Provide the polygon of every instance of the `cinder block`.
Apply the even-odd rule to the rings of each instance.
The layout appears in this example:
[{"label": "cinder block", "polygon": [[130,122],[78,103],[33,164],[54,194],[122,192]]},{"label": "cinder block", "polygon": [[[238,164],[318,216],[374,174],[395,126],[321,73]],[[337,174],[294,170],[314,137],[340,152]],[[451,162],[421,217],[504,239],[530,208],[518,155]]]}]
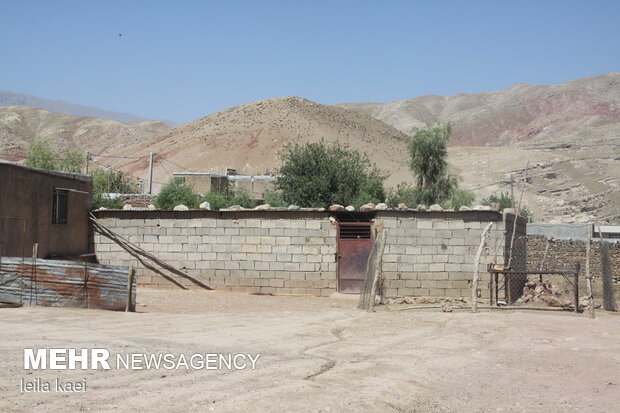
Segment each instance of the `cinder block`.
[{"label": "cinder block", "polygon": [[273,261],[269,262],[269,269],[275,271],[284,271],[285,269],[285,264],[282,262]]},{"label": "cinder block", "polygon": [[239,262],[237,261],[225,261],[224,264],[224,268],[229,270],[238,269],[240,268]]},{"label": "cinder block", "polygon": [[445,230],[449,229],[449,221],[441,220],[435,220],[433,221],[432,222],[432,228],[434,229],[441,230]]},{"label": "cinder block", "polygon": [[417,223],[417,228],[420,229],[431,229],[433,228],[433,224],[431,220],[418,220]]},{"label": "cinder block", "polygon": [[432,263],[430,264],[429,265],[429,271],[434,272],[441,272],[445,271],[445,268],[446,264],[442,263]]},{"label": "cinder block", "polygon": [[270,279],[269,284],[270,287],[274,287],[279,288],[284,287],[284,280],[280,279]]},{"label": "cinder block", "polygon": [[270,269],[269,264],[269,262],[263,261],[256,261],[254,264],[255,269],[258,270],[268,270]]},{"label": "cinder block", "polygon": [[285,263],[284,266],[285,271],[300,271],[300,265],[301,264],[297,263],[287,262],[289,263]]},{"label": "cinder block", "polygon": [[168,245],[168,251],[171,252],[181,252],[183,251],[183,247],[182,244],[175,244],[177,243]]},{"label": "cinder block", "polygon": [[270,245],[257,245],[257,253],[269,253],[273,252],[272,249],[273,247]]},{"label": "cinder block", "polygon": [[316,269],[316,267],[314,263],[299,263],[299,267],[300,271],[315,271]]},{"label": "cinder block", "polygon": [[[277,244],[276,241],[276,237],[268,236],[261,236],[260,239],[260,244],[265,245],[272,245],[272,246]],[[289,241],[290,243],[290,239],[289,237]]]}]

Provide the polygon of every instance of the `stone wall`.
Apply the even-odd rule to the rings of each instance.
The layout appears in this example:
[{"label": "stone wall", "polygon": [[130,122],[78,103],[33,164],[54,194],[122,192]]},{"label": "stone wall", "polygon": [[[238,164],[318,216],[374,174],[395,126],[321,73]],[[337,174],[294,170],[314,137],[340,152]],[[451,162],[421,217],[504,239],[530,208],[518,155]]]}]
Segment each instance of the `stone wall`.
[{"label": "stone wall", "polygon": [[[230,219],[222,219],[219,212],[204,212],[202,218],[189,218],[187,214],[139,211],[109,212],[115,218],[99,217],[100,221],[111,230],[176,267],[183,270],[214,288],[257,293],[271,293],[328,295],[336,290],[336,229],[327,216],[317,217],[310,214],[299,214],[295,219],[278,217],[273,214],[263,214],[264,218],[247,218],[229,213]],[[143,268],[137,261],[109,239],[96,234],[95,241],[97,256],[101,263],[119,265],[134,265],[138,270],[138,284],[162,287],[173,285],[161,277]],[[141,212],[149,218],[139,218]],[[179,279],[183,284],[190,285],[187,281]]]},{"label": "stone wall", "polygon": [[[474,269],[474,261],[481,239],[482,233],[489,221],[440,218],[423,220],[412,218],[389,218],[381,219],[387,235],[382,267],[384,279],[383,294],[385,298],[408,297],[445,297],[469,300],[471,296],[470,288]],[[479,289],[483,298],[489,298],[489,276],[485,267],[494,260],[500,264],[504,264],[504,225],[499,214],[495,214],[497,219],[490,231],[489,240],[481,258]]]},{"label": "stone wall", "polygon": [[[586,242],[582,240],[564,240],[552,239],[550,243],[544,268],[552,270],[555,269],[573,269],[578,261],[581,265],[583,275],[585,271]],[[533,269],[538,269],[542,261],[547,243],[547,238],[542,236],[528,236],[528,268]],[[600,246],[600,242],[596,241],[591,244],[591,256],[590,261],[592,274],[595,278],[600,276],[602,269],[601,258],[599,250]],[[612,269],[616,282],[620,282],[620,243],[610,243],[608,244],[611,255],[611,263]]]}]

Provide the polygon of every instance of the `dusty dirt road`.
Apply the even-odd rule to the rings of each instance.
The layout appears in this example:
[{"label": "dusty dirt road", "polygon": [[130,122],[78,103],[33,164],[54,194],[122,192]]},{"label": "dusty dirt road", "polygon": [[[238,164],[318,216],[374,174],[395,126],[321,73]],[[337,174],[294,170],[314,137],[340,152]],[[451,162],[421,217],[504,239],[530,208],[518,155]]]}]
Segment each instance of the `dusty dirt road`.
[{"label": "dusty dirt road", "polygon": [[[0,412],[110,411],[204,411],[405,412],[615,412],[620,404],[620,317],[602,314],[593,321],[582,315],[541,312],[498,311],[494,312],[385,311],[366,313],[355,309],[356,301],[330,298],[255,296],[223,292],[140,290],[138,313],[118,313],[94,310],[32,307],[0,310]],[[125,370],[29,371],[23,369],[23,348],[106,348],[112,353],[261,353],[256,370]],[[75,393],[39,392],[21,393],[20,380],[35,380],[86,381],[86,392]]]}]

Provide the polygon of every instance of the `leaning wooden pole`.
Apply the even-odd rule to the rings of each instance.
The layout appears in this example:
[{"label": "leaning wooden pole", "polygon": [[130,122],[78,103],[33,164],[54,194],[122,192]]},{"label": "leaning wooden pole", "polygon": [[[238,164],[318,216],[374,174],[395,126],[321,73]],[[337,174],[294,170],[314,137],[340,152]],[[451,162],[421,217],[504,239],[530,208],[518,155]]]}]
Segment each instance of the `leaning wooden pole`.
[{"label": "leaning wooden pole", "polygon": [[[163,261],[134,244],[125,239],[121,236],[115,233],[101,223],[91,214],[90,218],[96,231],[115,242],[133,256],[139,255],[153,262],[162,268],[167,270],[174,274],[186,279],[199,286],[212,291],[212,288],[206,284],[184,272],[179,270]],[[167,279],[171,281],[171,277],[163,277]],[[179,282],[175,282],[176,285],[181,286]],[[163,273],[157,272],[161,275]],[[144,263],[142,259],[140,261]]]},{"label": "leaning wooden pole", "polygon": [[481,235],[481,241],[475,258],[474,265],[474,272],[472,282],[471,292],[472,306],[472,312],[477,312],[478,302],[478,295],[479,267],[481,256],[487,239],[487,235],[491,228],[494,222],[490,222],[483,231]]}]

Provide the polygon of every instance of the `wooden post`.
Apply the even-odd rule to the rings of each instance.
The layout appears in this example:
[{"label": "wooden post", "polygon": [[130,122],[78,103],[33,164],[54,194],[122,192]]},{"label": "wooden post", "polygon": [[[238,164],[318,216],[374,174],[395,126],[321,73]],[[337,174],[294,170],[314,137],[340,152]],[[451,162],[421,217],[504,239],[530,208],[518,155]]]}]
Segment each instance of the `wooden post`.
[{"label": "wooden post", "polygon": [[513,225],[513,229],[510,246],[508,264],[508,269],[511,269],[513,253],[514,244],[517,227],[518,218],[520,213],[522,201],[527,181],[527,176],[529,165],[529,161],[528,161],[525,168],[524,173],[523,184],[521,193],[517,209],[515,213]]},{"label": "wooden post", "polygon": [[578,313],[579,311],[579,284],[578,286],[580,268],[580,264],[578,261],[576,264],[574,279],[575,287],[575,312]]},{"label": "wooden post", "polygon": [[386,234],[384,229],[380,234],[379,242],[375,258],[374,273],[374,277],[370,295],[369,311],[375,312],[374,311],[376,295],[380,279],[383,253],[385,248],[386,238]]},{"label": "wooden post", "polygon": [[472,303],[472,312],[477,312],[478,297],[477,295],[478,287],[479,269],[479,265],[483,249],[486,243],[486,238],[489,231],[493,224],[493,222],[490,222],[483,231],[481,235],[481,241],[475,258],[474,267],[474,272],[472,282],[472,289],[471,293]]},{"label": "wooden post", "polygon": [[589,312],[590,318],[595,318],[594,311],[594,303],[592,285],[592,281],[590,265],[590,259],[591,241],[593,229],[591,224],[590,226],[589,224],[588,231],[586,247],[586,270],[585,268],[588,294]]},{"label": "wooden post", "polygon": [[127,302],[125,312],[134,311],[135,311],[135,303],[132,303],[133,281],[134,283],[134,269],[133,265],[130,265],[129,270],[128,276],[127,297]]}]

